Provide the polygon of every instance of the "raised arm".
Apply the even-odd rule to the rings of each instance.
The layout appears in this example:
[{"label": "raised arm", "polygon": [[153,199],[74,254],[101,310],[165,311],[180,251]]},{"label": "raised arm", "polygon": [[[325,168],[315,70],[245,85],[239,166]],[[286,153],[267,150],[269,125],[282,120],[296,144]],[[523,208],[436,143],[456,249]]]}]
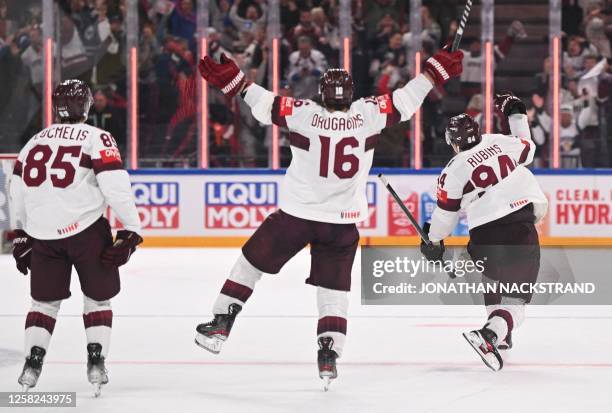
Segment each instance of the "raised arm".
[{"label": "raised arm", "polygon": [[511,93],[497,94],[494,101],[496,110],[500,112],[508,121],[511,134],[517,137],[517,161],[519,164],[528,165],[532,162],[535,153],[536,145],[532,140],[527,114],[526,107],[522,101]]},{"label": "raised arm", "polygon": [[200,60],[198,67],[203,78],[231,99],[239,93],[251,108],[252,114],[260,123],[268,125],[274,123],[284,127],[282,120],[277,115],[282,114],[282,110],[283,97],[276,96],[271,92],[260,86],[254,83],[247,81],[244,74],[233,60],[222,54],[220,62],[216,62],[211,57],[207,56]]},{"label": "raised arm", "polygon": [[448,80],[461,74],[462,68],[463,52],[459,51],[452,52],[442,49],[435,55],[431,57],[425,62],[424,73],[414,78],[403,87],[393,92],[393,104],[401,115],[401,121],[409,120],[422,104],[427,95],[434,86],[443,86]]}]

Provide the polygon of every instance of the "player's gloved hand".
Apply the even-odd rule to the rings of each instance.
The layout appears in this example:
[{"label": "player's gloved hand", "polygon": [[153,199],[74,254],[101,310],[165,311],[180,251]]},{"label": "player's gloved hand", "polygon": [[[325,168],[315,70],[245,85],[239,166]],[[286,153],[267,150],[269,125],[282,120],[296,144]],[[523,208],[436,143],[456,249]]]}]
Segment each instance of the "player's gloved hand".
[{"label": "player's gloved hand", "polygon": [[15,235],[12,242],[13,248],[13,256],[16,262],[16,266],[19,271],[25,275],[28,275],[28,270],[31,266],[31,253],[34,239],[29,236],[25,231],[19,229],[14,231]]},{"label": "player's gloved hand", "polygon": [[200,60],[198,67],[201,75],[204,79],[223,92],[227,97],[232,97],[241,92],[246,84],[246,79],[244,74],[233,60],[222,54],[220,59],[220,63],[215,62],[209,55]]},{"label": "player's gloved hand", "polygon": [[524,103],[517,97],[510,92],[503,92],[505,93],[496,94],[494,100],[495,109],[506,117],[506,118],[514,114],[527,114],[526,107]]},{"label": "player's gloved hand", "polygon": [[446,46],[426,61],[424,70],[434,81],[437,86],[442,86],[451,78],[459,76],[462,72],[463,51],[458,50],[454,52],[450,52]]},{"label": "player's gloved hand", "polygon": [[[422,239],[421,241],[420,250],[425,258],[429,261],[440,261],[442,260],[445,249],[443,240],[438,243],[429,242],[431,243],[425,243]],[[430,223],[428,222],[424,224],[423,229],[426,234],[429,234]]]},{"label": "player's gloved hand", "polygon": [[108,265],[121,266],[127,263],[137,246],[143,242],[143,238],[135,232],[126,230],[119,230],[117,233],[116,239],[113,245],[105,249],[102,254],[101,259],[102,263]]}]

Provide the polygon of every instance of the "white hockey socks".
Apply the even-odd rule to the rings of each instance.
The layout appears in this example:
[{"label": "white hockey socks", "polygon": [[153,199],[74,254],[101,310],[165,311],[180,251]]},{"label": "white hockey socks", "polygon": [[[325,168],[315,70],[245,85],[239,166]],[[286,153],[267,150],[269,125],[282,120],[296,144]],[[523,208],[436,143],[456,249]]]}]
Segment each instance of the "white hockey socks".
[{"label": "white hockey socks", "polygon": [[223,285],[222,289],[213,306],[213,314],[227,314],[229,305],[235,303],[243,306],[251,295],[256,284],[261,278],[263,273],[250,264],[242,253],[231,270],[230,275]]},{"label": "white hockey socks", "polygon": [[109,350],[113,315],[111,307],[110,300],[100,301],[96,301],[84,295],[84,303],[83,318],[87,343],[99,343],[102,347],[102,356],[106,358]]},{"label": "white hockey socks", "polygon": [[37,346],[47,350],[55,325],[58,312],[61,304],[61,300],[45,302],[38,301],[33,299],[31,308],[26,317],[25,330],[25,352],[26,356],[30,356],[30,351],[33,346]]},{"label": "white hockey socks", "polygon": [[331,337],[334,341],[334,345],[332,349],[341,357],[346,338],[347,324],[348,298],[348,292],[344,291],[334,290],[321,287],[317,287],[317,302],[319,314],[319,318],[317,326],[317,338],[326,337]]},{"label": "white hockey socks", "polygon": [[487,328],[488,328],[496,333],[499,342],[505,340],[510,333],[521,325],[525,317],[525,305],[524,300],[517,298],[502,297],[501,303],[499,304],[486,306],[488,317]]}]

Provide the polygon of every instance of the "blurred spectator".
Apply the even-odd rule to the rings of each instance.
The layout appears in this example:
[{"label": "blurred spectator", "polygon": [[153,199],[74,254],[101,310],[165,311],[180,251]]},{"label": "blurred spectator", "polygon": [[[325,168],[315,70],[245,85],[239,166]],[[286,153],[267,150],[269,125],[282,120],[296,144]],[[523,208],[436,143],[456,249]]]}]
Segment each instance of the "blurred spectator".
[{"label": "blurred spectator", "polygon": [[297,1],[293,0],[280,0],[280,15],[281,23],[287,28],[291,28],[297,25],[299,21],[299,17],[300,11],[297,4]]},{"label": "blurred spectator", "polygon": [[251,31],[264,26],[266,17],[265,12],[262,8],[263,2],[254,2],[242,0],[236,0],[230,10],[230,20],[238,32],[247,31]]},{"label": "blurred spectator", "polygon": [[386,94],[390,92],[405,83],[409,76],[407,62],[407,52],[402,43],[402,35],[398,32],[389,37],[388,43],[379,48],[371,62],[370,71],[370,75],[375,78],[376,94]]},{"label": "blurred spectator", "polygon": [[370,43],[371,49],[376,50],[388,44],[390,37],[399,32],[399,26],[393,18],[391,14],[385,14],[378,23],[375,31],[369,33],[374,33],[374,36],[371,38]]},{"label": "blurred spectator", "polygon": [[194,35],[196,31],[196,17],[193,2],[193,0],[179,0],[170,15],[168,23],[168,32],[173,36],[187,40],[189,43],[189,48],[195,51],[195,40]]},{"label": "blurred spectator", "polygon": [[421,9],[422,37],[422,41],[430,44],[434,52],[436,51],[442,39],[442,32],[439,24],[433,19],[429,8],[424,5]]},{"label": "blurred spectator", "polygon": [[[63,78],[74,78],[82,76],[86,71],[90,69],[89,60],[84,50],[83,44],[80,38],[77,30],[72,20],[69,16],[65,15],[61,17],[60,36],[60,43],[62,50],[61,58],[62,74]],[[85,76],[84,80],[88,80]]]},{"label": "blurred spectator", "polygon": [[340,46],[340,39],[338,27],[330,23],[329,19],[322,7],[317,7],[312,9],[311,13],[313,24],[316,28],[318,35],[317,43],[320,50],[326,57],[331,66],[337,66]]},{"label": "blurred spectator", "polygon": [[124,116],[122,111],[109,105],[108,97],[103,90],[99,89],[94,92],[94,103],[90,111],[88,118],[87,123],[110,132],[117,142],[123,156],[126,156],[126,125]]},{"label": "blurred spectator", "polygon": [[564,73],[568,79],[579,79],[584,73],[584,60],[587,55],[592,55],[597,53],[597,50],[593,46],[589,44],[582,38],[575,36],[569,38],[567,44],[567,50],[563,52],[563,57]]},{"label": "blurred spectator", "polygon": [[310,98],[314,96],[318,93],[318,85],[319,79],[322,74],[327,68],[327,63],[323,54],[319,51],[313,48],[311,39],[307,36],[298,37],[298,49],[290,54],[289,61],[288,78],[291,86],[294,92],[294,96],[299,99]]},{"label": "blurred spectator", "polygon": [[38,96],[42,96],[43,75],[42,54],[42,31],[39,26],[35,26],[30,29],[29,34],[30,43],[28,47],[21,56],[21,59],[25,66],[29,68],[31,84],[37,92]]},{"label": "blurred spectator", "polygon": [[396,0],[359,0],[363,2],[364,18],[367,33],[374,33],[378,31],[379,23],[383,18],[385,16],[394,16],[399,17],[399,11]]},{"label": "blurred spectator", "polygon": [[108,25],[104,22],[100,22],[99,28],[106,36],[103,44],[104,48],[102,55],[95,68],[94,84],[101,85],[107,85],[116,84],[125,78],[125,73],[126,61],[125,54],[126,42],[123,24],[123,20],[121,15],[113,15],[108,18]]},{"label": "blurred spectator", "polygon": [[[473,95],[480,92],[480,87],[482,76],[481,68],[482,66],[482,58],[481,43],[479,39],[475,38],[466,38],[463,42],[468,44],[468,50],[464,50],[463,69],[461,76],[461,93],[467,100]],[[516,19],[509,26],[504,37],[501,42],[495,44],[494,49],[494,58],[496,64],[505,58],[510,51],[515,40],[527,38],[527,34],[522,23]],[[455,35],[457,27],[455,23],[452,30],[449,34],[449,39]]]},{"label": "blurred spectator", "polygon": [[307,37],[310,39],[313,46],[318,47],[319,38],[323,35],[320,27],[313,24],[313,20],[311,10],[307,9],[302,9],[299,13],[299,22],[296,26],[289,30],[288,35],[292,46],[296,48],[299,37]]},{"label": "blurred spectator", "polygon": [[583,17],[583,10],[579,3],[580,3],[580,0],[564,0],[562,4],[562,30],[569,36],[574,36],[580,34],[580,27],[582,23]]}]

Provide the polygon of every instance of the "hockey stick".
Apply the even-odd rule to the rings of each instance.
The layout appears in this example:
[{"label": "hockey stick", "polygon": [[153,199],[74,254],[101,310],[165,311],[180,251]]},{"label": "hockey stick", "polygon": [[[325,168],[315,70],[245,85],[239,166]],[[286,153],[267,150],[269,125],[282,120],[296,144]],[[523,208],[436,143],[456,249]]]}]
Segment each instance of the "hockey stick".
[{"label": "hockey stick", "polygon": [[410,221],[412,225],[417,231],[423,241],[428,244],[432,244],[428,236],[419,225],[414,217],[405,205],[394,189],[384,176],[380,173],[378,177],[399,206]]},{"label": "hockey stick", "polygon": [[462,38],[465,26],[469,17],[472,5],[472,0],[467,0],[465,5],[463,11],[461,18],[459,22],[459,25],[454,38],[451,49],[452,52],[456,51],[458,48]]}]

